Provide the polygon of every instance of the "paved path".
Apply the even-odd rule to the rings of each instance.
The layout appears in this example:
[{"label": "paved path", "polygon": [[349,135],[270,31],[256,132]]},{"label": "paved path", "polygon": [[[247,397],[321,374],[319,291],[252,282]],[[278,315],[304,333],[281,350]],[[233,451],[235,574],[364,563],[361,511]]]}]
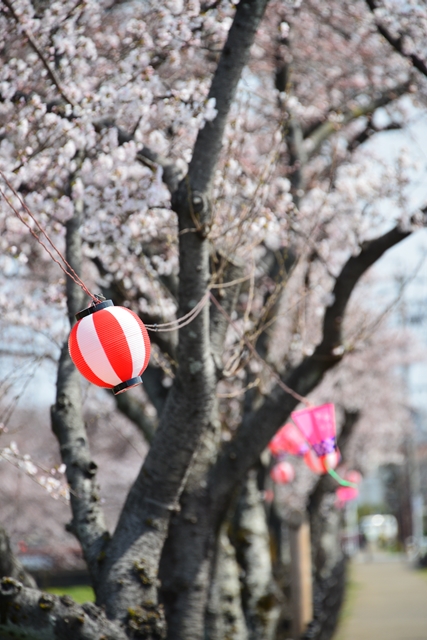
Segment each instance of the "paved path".
[{"label": "paved path", "polygon": [[373,562],[353,562],[351,577],[355,584],[355,593],[349,603],[349,618],[343,621],[343,627],[338,636],[344,640],[427,640],[427,577],[408,567],[403,560],[375,556]]}]

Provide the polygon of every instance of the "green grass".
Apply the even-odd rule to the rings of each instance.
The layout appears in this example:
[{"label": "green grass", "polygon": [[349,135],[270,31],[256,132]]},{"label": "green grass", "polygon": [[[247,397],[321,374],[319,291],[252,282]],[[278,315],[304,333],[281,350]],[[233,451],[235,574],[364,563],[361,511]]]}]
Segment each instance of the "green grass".
[{"label": "green grass", "polygon": [[335,633],[332,640],[344,640],[345,634],[346,624],[351,615],[356,597],[357,594],[360,588],[360,584],[354,580],[353,573],[353,569],[350,563],[347,582],[345,598],[339,617],[336,633]]},{"label": "green grass", "polygon": [[73,586],[69,587],[55,587],[47,588],[46,591],[58,595],[68,595],[74,599],[76,603],[81,604],[88,601],[93,602],[95,598],[93,590],[90,586]]}]

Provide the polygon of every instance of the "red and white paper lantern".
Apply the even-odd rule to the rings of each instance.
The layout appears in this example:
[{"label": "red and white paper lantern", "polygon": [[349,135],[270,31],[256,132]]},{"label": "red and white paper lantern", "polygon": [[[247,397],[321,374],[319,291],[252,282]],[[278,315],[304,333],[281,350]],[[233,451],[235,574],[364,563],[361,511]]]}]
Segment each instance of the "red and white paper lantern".
[{"label": "red and white paper lantern", "polygon": [[112,389],[115,395],[142,383],[141,375],[148,365],[150,354],[150,342],[146,328],[137,315],[129,309],[119,306],[114,306],[112,300],[98,303],[76,314],[77,322],[70,333],[69,342],[69,350],[71,358],[81,374],[92,383],[101,387]]}]

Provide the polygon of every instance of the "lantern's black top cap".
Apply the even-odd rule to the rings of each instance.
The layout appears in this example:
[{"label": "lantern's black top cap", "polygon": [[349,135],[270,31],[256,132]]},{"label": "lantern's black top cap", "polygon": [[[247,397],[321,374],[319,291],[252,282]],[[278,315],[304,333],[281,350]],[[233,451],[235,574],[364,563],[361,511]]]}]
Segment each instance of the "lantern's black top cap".
[{"label": "lantern's black top cap", "polygon": [[98,311],[108,307],[114,306],[112,300],[105,300],[98,303],[94,304],[87,308],[77,313],[75,317],[77,321]]}]

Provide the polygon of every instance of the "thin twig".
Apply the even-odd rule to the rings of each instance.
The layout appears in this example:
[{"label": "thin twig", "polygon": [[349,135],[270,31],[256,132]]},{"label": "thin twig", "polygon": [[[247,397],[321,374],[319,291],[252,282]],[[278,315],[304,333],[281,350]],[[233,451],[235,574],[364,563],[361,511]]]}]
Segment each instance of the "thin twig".
[{"label": "thin twig", "polygon": [[285,392],[293,397],[300,402],[304,403],[305,405],[310,406],[308,399],[302,396],[292,389],[282,381],[279,375],[274,370],[257,352],[255,348],[246,337],[245,335],[239,335],[240,333],[237,327],[229,315],[215,297],[210,292],[210,299],[224,317],[225,317],[236,333],[243,341],[254,357],[266,368],[277,383]]},{"label": "thin twig", "polygon": [[17,13],[15,11],[12,4],[9,0],[2,0],[3,4],[7,7],[16,23],[20,25],[22,31],[29,43],[39,58],[46,70],[48,75],[64,100],[66,102],[73,107],[77,106],[72,99],[68,97],[61,85],[61,83],[55,72],[49,64],[45,56],[38,45],[32,34],[26,29]]}]

